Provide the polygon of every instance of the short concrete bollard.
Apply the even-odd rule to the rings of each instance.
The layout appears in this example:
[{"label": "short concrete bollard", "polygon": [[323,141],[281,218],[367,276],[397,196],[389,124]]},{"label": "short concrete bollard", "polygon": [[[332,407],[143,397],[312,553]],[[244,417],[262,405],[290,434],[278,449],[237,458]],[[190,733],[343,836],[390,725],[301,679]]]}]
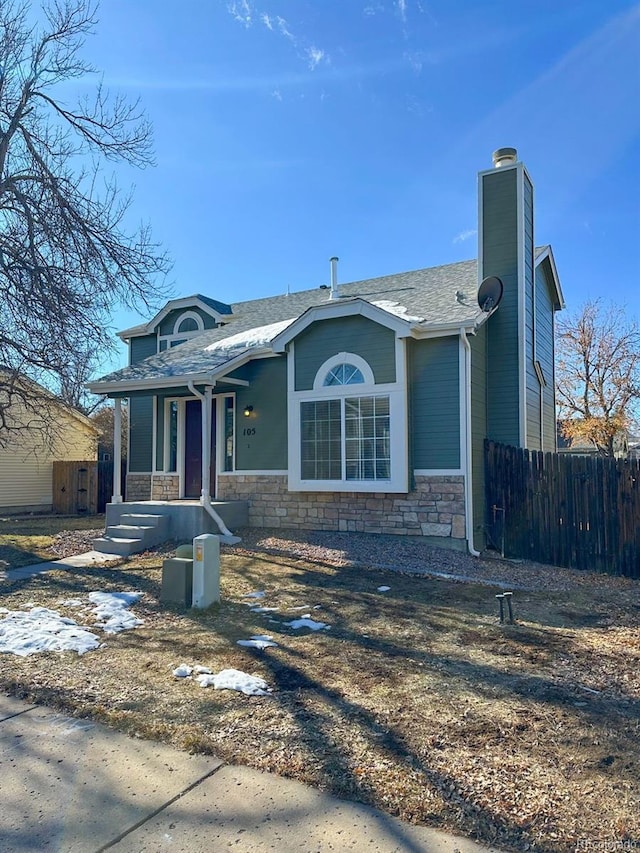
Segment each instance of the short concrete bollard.
[{"label": "short concrete bollard", "polygon": [[192,603],[193,569],[193,560],[184,558],[171,558],[163,560],[162,575],[162,582],[160,600],[164,603],[177,604],[184,607],[191,607]]},{"label": "short concrete bollard", "polygon": [[220,554],[219,537],[212,534],[203,534],[193,539],[193,574],[192,607],[197,608],[205,608],[220,601]]}]

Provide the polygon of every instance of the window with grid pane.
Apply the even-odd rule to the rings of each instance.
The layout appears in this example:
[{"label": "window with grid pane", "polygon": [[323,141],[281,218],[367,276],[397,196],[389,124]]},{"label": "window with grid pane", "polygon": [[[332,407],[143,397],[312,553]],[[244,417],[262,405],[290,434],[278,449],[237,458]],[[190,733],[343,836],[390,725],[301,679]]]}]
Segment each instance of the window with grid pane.
[{"label": "window with grid pane", "polygon": [[345,475],[347,480],[366,480],[389,479],[391,467],[390,426],[389,397],[385,396],[377,397],[353,397],[345,399]]},{"label": "window with grid pane", "polygon": [[341,445],[342,441],[341,416],[341,400],[322,400],[321,401],[303,402],[301,406],[301,471],[303,479],[317,480],[328,479],[342,479],[342,462]]},{"label": "window with grid pane", "polygon": [[304,480],[389,480],[391,475],[390,413],[389,396],[363,396],[301,403],[301,475]]}]

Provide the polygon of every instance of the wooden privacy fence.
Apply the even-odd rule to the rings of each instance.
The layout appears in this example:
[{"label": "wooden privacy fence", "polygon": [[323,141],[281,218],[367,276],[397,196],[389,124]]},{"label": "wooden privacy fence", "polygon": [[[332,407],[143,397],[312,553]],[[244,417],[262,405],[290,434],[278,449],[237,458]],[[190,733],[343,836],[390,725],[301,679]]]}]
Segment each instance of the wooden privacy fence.
[{"label": "wooden privacy fence", "polygon": [[[105,513],[106,504],[112,499],[114,462],[75,461],[73,462],[53,462],[53,512],[70,515]],[[124,489],[126,475],[126,462],[122,462],[122,484]]]},{"label": "wooden privacy fence", "polygon": [[640,461],[530,451],[486,441],[485,446],[487,518],[486,526],[489,543],[508,557],[533,559],[544,563],[640,578]]}]

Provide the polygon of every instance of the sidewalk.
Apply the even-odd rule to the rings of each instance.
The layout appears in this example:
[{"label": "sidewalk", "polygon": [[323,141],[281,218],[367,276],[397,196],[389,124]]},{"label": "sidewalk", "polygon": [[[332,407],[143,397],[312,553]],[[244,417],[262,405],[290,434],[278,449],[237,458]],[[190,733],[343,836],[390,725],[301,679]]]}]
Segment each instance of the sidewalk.
[{"label": "sidewalk", "polygon": [[0,571],[0,580],[21,580],[54,570],[63,570],[71,568],[81,568],[93,565],[97,566],[115,560],[123,560],[120,555],[92,551],[87,552],[53,561],[45,561],[16,568],[8,568]]},{"label": "sidewalk", "polygon": [[158,743],[130,738],[91,721],[80,720],[0,694],[0,789],[1,795],[0,850],[10,853],[32,853],[49,850],[59,853],[97,853],[108,850],[120,853],[157,853],[164,850],[180,853],[202,853],[231,848],[240,853],[353,851],[371,853],[488,853],[489,849],[465,839],[422,827],[414,827],[377,810],[335,798],[297,782],[246,768],[226,765],[214,757],[190,755]]}]

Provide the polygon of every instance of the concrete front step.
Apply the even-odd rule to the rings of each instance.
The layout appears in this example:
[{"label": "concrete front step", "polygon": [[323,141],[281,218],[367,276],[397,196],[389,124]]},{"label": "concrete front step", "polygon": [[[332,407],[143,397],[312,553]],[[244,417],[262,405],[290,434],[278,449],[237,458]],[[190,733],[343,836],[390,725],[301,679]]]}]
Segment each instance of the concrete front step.
[{"label": "concrete front step", "polygon": [[139,539],[143,541],[145,545],[150,547],[158,543],[159,535],[160,537],[161,527],[122,524],[107,526],[105,533],[105,538],[122,538]]},{"label": "concrete front step", "polygon": [[104,553],[111,553],[126,556],[143,551],[161,543],[169,538],[168,527],[168,519],[158,514],[125,513],[120,518],[120,523],[107,526],[104,537],[97,538],[93,544],[95,550]]},{"label": "concrete front step", "polygon": [[134,553],[144,550],[146,547],[141,539],[137,539],[114,537],[101,537],[93,540],[93,549],[99,552],[114,554],[121,556],[128,556]]},{"label": "concrete front step", "polygon": [[153,527],[164,526],[166,523],[166,517],[160,514],[127,512],[120,515],[118,524],[123,525],[130,525],[148,527]]}]

